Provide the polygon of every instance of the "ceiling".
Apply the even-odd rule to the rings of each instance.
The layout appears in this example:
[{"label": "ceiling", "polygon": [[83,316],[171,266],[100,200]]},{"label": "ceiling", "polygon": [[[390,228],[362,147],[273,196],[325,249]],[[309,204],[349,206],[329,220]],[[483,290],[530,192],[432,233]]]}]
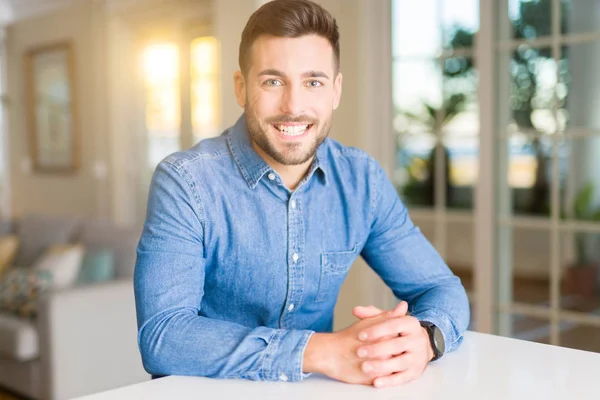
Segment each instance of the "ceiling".
[{"label": "ceiling", "polygon": [[31,17],[37,15],[45,13],[51,10],[65,6],[79,0],[0,0],[0,25],[5,25],[14,21]]}]

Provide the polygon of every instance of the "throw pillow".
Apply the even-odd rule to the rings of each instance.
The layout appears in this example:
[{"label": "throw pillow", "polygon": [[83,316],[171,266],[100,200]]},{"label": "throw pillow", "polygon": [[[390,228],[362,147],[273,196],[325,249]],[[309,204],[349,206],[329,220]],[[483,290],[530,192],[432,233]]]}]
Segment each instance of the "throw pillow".
[{"label": "throw pillow", "polygon": [[17,235],[6,235],[4,236],[0,236],[0,276],[11,266],[14,259],[17,253],[19,245],[19,241]]},{"label": "throw pillow", "polygon": [[33,269],[39,271],[49,271],[52,275],[52,289],[57,290],[64,289],[74,285],[77,279],[82,263],[85,251],[83,245],[66,245],[54,245],[48,248],[40,258],[35,262]]},{"label": "throw pillow", "polygon": [[33,318],[37,315],[38,307],[38,298],[52,287],[52,276],[50,272],[46,271],[37,271],[26,268],[13,268],[6,273],[0,281],[0,310],[11,313],[23,318]]},{"label": "throw pillow", "polygon": [[78,279],[78,284],[88,284],[104,282],[112,280],[114,277],[115,273],[114,252],[110,249],[98,249],[94,250],[86,251],[83,261],[80,273]]}]

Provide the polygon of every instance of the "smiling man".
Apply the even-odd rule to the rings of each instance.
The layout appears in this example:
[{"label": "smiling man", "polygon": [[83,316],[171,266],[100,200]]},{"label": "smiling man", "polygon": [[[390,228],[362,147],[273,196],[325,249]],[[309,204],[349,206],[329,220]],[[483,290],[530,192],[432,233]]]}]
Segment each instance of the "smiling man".
[{"label": "smiling man", "polygon": [[[400,384],[419,377],[428,363],[459,347],[469,319],[469,306],[463,286],[410,219],[392,184],[376,161],[359,149],[346,147],[328,138],[333,114],[340,101],[342,82],[338,27],[331,15],[319,5],[306,0],[273,0],[252,14],[243,32],[239,52],[240,69],[234,77],[237,102],[245,111],[236,124],[217,138],[202,141],[189,150],[168,156],[156,169],[150,191],[145,226],[138,247],[135,284],[140,349],[145,369],[154,376],[183,375],[261,380],[298,381],[316,372],[344,382],[383,386]],[[332,333],[334,308],[342,284],[354,260],[361,255],[400,300],[395,309],[386,311],[370,307],[355,307],[357,322],[344,330]]]}]

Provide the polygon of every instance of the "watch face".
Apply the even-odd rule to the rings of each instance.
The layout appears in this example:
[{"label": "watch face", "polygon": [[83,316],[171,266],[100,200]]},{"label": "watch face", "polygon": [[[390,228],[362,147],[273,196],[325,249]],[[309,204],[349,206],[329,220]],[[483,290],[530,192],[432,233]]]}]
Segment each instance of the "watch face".
[{"label": "watch face", "polygon": [[435,345],[440,353],[440,355],[445,353],[445,342],[443,336],[443,335],[440,329],[434,326],[433,331],[433,338]]}]

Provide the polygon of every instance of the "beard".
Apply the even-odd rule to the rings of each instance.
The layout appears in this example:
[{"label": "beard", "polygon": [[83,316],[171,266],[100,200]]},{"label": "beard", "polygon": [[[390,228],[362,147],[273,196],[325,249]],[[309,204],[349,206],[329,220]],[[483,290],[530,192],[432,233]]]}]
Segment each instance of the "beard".
[{"label": "beard", "polygon": [[[303,164],[310,160],[316,154],[318,147],[322,144],[329,134],[331,127],[332,116],[330,115],[322,124],[317,120],[304,116],[293,117],[286,115],[281,115],[274,117],[267,118],[262,122],[251,107],[247,105],[245,111],[245,116],[247,125],[247,129],[251,140],[270,157],[279,164],[290,166]],[[274,143],[269,140],[268,131],[270,128],[274,129],[273,124],[280,124],[282,123],[305,123],[313,125],[309,128],[315,132],[310,132],[313,138],[308,147],[303,149],[305,146],[304,142],[284,143],[284,148],[280,150],[277,149]]]}]

